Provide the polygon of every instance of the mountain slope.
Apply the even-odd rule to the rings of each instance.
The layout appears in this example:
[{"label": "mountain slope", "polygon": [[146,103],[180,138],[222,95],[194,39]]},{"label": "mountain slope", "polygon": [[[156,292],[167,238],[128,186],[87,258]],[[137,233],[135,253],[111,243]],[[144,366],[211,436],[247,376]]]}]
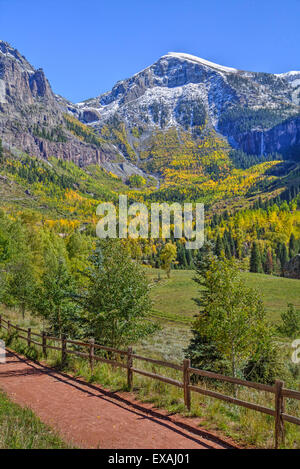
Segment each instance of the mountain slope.
[{"label": "mountain slope", "polygon": [[73,104],[62,97],[54,94],[41,68],[36,70],[20,53],[5,42],[0,41],[0,135],[4,146],[17,156],[22,152],[46,159],[53,157],[75,162],[80,167],[97,164],[124,179],[135,173],[148,178],[150,185],[159,185],[164,188],[192,185],[200,186],[210,181],[214,183],[225,180],[230,176],[240,155],[232,157],[232,149],[239,149],[246,153],[241,156],[245,163],[248,154],[257,156],[244,164],[244,168],[274,159],[271,153],[283,153],[285,158],[297,160],[299,156],[300,138],[300,116],[299,112],[300,72],[291,72],[277,75],[244,71],[222,66],[184,53],[169,53],[150,66],[128,79],[118,82],[111,91],[81,103]]},{"label": "mountain slope", "polygon": [[[169,53],[150,66],[128,79],[118,82],[111,91],[70,108],[80,120],[90,125],[100,132],[107,133],[106,126],[110,128],[123,126],[123,132],[137,160],[153,132],[164,131],[173,128],[192,132],[196,137],[202,134],[203,127],[213,129],[226,137],[232,146],[253,154],[271,153],[277,151],[284,151],[289,147],[300,143],[299,130],[300,72],[290,72],[282,74],[272,74],[242,71],[212,63],[191,55],[180,53]],[[277,140],[276,136],[284,134],[284,138]]]},{"label": "mountain slope", "polygon": [[35,70],[33,66],[15,49],[5,42],[0,41],[0,136],[3,140],[4,146],[14,151],[18,150],[47,159],[52,156],[74,162],[81,167],[90,164],[98,164],[121,175],[138,171],[127,164],[122,155],[110,142],[105,142],[95,135],[91,129],[86,128],[79,122],[72,125],[65,114],[67,106],[65,100],[54,94],[42,69]]}]

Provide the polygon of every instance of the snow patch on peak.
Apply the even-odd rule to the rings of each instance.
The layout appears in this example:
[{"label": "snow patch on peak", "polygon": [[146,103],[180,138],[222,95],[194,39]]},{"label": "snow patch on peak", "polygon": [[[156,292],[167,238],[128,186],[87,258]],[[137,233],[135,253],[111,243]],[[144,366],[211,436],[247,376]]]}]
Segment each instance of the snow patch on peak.
[{"label": "snow patch on peak", "polygon": [[283,73],[279,74],[276,74],[276,76],[285,77],[289,77],[296,76],[300,75],[300,71],[291,71]]},{"label": "snow patch on peak", "polygon": [[203,65],[207,66],[211,68],[217,69],[224,72],[228,72],[230,73],[239,71],[237,69],[220,65],[209,61],[190,54],[173,52],[170,52],[163,57],[175,57],[182,60],[186,60]]}]

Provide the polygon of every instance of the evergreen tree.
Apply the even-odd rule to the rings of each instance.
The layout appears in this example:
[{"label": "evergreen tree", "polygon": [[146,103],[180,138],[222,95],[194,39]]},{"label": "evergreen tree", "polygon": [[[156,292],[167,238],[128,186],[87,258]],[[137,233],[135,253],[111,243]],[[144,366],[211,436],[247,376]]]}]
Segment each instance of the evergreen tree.
[{"label": "evergreen tree", "polygon": [[191,252],[191,250],[187,249],[185,249],[185,253],[187,264],[188,267],[191,268],[193,267],[193,258]]},{"label": "evergreen tree", "polygon": [[[244,361],[252,356],[259,342],[264,343],[268,331],[263,304],[254,290],[247,287],[241,277],[238,269],[232,261],[223,260],[207,257],[206,262],[202,262],[198,268],[196,280],[202,287],[197,303],[201,308],[199,313],[194,322],[194,329],[220,352],[225,360],[230,363],[231,372],[232,376],[236,376]],[[210,268],[203,269],[205,263]]]},{"label": "evergreen tree", "polygon": [[231,259],[232,255],[230,245],[227,239],[223,241],[224,247],[225,255],[227,259]]},{"label": "evergreen tree", "polygon": [[180,268],[186,269],[188,266],[185,250],[182,244],[180,243],[176,243],[177,247],[177,261]]},{"label": "evergreen tree", "polygon": [[280,256],[281,270],[281,274],[283,277],[284,273],[285,267],[289,259],[288,256],[288,251],[286,245],[283,243],[282,242]]},{"label": "evergreen tree", "polygon": [[[200,334],[200,342],[201,348],[205,344],[216,348],[226,362],[230,364],[231,374],[235,376],[245,360],[250,357],[256,347],[259,340],[263,341],[267,330],[265,318],[265,312],[262,301],[258,297],[255,291],[247,287],[241,277],[238,269],[233,262],[226,259],[222,260],[206,255],[197,266],[196,282],[201,285],[200,296],[195,302],[200,306],[200,311],[194,322],[194,330]],[[198,342],[194,332],[194,343]]]},{"label": "evergreen tree", "polygon": [[233,238],[232,233],[230,230],[228,236],[228,241],[230,246],[231,256],[236,256],[235,243],[234,239]]},{"label": "evergreen tree", "polygon": [[[228,361],[224,360],[222,355],[213,341],[204,333],[200,330],[193,329],[192,332],[193,335],[189,346],[185,351],[186,357],[191,359],[192,366],[201,369],[221,373],[228,373],[230,369]],[[198,250],[197,256],[194,260],[195,276],[193,280],[203,288],[203,279],[206,273],[209,269],[212,261],[214,258],[214,245],[210,242],[205,242],[202,248]],[[199,306],[202,307],[202,303],[201,298],[194,298],[194,302]]]},{"label": "evergreen tree", "polygon": [[292,304],[288,304],[288,308],[287,311],[282,313],[281,316],[281,323],[278,327],[278,330],[281,334],[290,338],[295,338],[300,332],[300,311],[295,310],[294,305]]},{"label": "evergreen tree", "polygon": [[224,250],[224,247],[222,239],[220,235],[221,234],[218,234],[215,247],[215,252],[216,256],[221,257]]},{"label": "evergreen tree", "polygon": [[258,341],[254,351],[250,358],[246,363],[242,371],[245,379],[250,381],[263,383],[273,385],[278,376],[282,376],[284,368],[279,353],[278,346],[274,341],[272,335],[272,330],[270,333],[266,333],[264,339]]},{"label": "evergreen tree", "polygon": [[262,272],[262,265],[260,249],[258,243],[255,241],[254,240],[252,247],[250,259],[250,272],[257,273]]},{"label": "evergreen tree", "polygon": [[218,349],[215,343],[210,340],[206,335],[196,330],[192,330],[192,337],[190,343],[188,347],[185,351],[185,357],[190,358],[192,367],[198,368],[204,370],[218,373],[223,374],[229,374],[230,370],[230,366],[229,362],[224,359],[222,353]]},{"label": "evergreen tree", "polygon": [[234,240],[234,244],[235,254],[237,259],[241,259],[242,257],[242,248],[241,241],[239,237],[236,237]]}]

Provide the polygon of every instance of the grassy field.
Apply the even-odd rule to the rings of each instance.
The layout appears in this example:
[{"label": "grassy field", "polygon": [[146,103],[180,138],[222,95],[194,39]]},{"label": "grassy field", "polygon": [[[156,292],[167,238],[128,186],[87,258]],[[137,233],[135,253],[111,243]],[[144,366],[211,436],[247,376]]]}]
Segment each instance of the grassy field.
[{"label": "grassy field", "polygon": [[[147,271],[147,275],[151,281],[151,295],[153,302],[152,316],[162,325],[162,330],[153,337],[149,338],[139,346],[140,352],[148,355],[152,350],[164,359],[180,362],[184,357],[184,349],[188,346],[191,335],[191,327],[194,317],[198,310],[193,298],[199,296],[199,286],[193,281],[194,271],[190,270],[172,270],[170,279],[167,278],[165,273],[160,270],[155,269]],[[281,313],[287,309],[287,304],[292,303],[300,309],[300,281],[296,280],[262,274],[255,274],[243,271],[242,275],[248,286],[256,289],[263,300],[269,319],[275,323],[279,322]]]},{"label": "grassy field", "polygon": [[23,408],[9,400],[7,396],[4,393],[0,392],[0,449],[63,449],[68,448],[68,445],[63,442],[58,435],[40,421],[29,408]]},{"label": "grassy field", "polygon": [[[152,270],[147,273],[153,284],[151,294],[153,302],[153,315],[156,317],[184,324],[190,324],[198,310],[193,298],[198,297],[199,286],[193,281],[194,271],[188,270],[173,270],[171,273],[171,278],[167,279],[164,272],[156,270]],[[292,303],[300,308],[300,281],[296,280],[262,274],[255,274],[243,271],[242,275],[248,286],[257,289],[263,300],[267,311],[270,318],[277,322],[281,313],[287,309],[287,304]]]}]

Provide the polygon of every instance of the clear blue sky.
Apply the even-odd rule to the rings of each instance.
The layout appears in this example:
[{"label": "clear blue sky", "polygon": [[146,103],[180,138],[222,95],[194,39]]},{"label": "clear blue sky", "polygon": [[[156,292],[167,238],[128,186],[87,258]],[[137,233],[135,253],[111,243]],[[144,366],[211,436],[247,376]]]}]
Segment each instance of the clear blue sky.
[{"label": "clear blue sky", "polygon": [[0,0],[0,38],[11,43],[37,68],[42,67],[51,83],[53,90],[73,101],[78,101],[95,96],[110,89],[119,80],[130,76],[154,62],[162,55],[170,51],[185,52],[225,65],[243,69],[278,73],[290,70],[300,70],[300,0],[121,0]]}]

